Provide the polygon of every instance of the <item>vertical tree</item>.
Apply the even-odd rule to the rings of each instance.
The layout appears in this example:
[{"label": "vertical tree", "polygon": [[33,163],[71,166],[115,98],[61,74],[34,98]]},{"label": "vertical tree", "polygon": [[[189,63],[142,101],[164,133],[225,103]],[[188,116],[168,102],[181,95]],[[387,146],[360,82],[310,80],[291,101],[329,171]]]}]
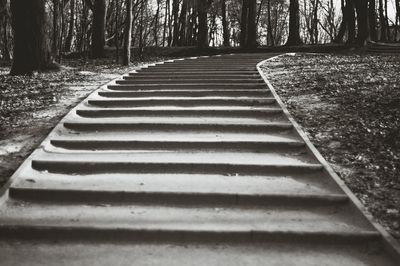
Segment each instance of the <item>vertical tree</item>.
[{"label": "vertical tree", "polygon": [[208,41],[209,43],[208,36],[208,23],[207,19],[208,9],[212,1],[208,0],[198,0],[198,5],[197,9],[198,15],[198,47],[201,48],[208,47]]},{"label": "vertical tree", "polygon": [[172,11],[173,27],[172,46],[176,46],[178,45],[179,35],[179,0],[172,0]]},{"label": "vertical tree", "polygon": [[363,46],[369,38],[368,7],[368,2],[363,0],[354,0],[357,13],[357,37],[356,41],[359,45]]},{"label": "vertical tree", "polygon": [[12,17],[12,26],[14,34],[14,46],[13,61],[10,75],[19,75],[30,74],[34,71],[41,71],[53,68],[55,65],[52,61],[51,53],[48,41],[49,38],[47,28],[48,22],[45,7],[45,0],[31,0],[27,1],[23,0],[11,0],[10,6]]},{"label": "vertical tree", "polygon": [[318,0],[314,0],[313,20],[313,32],[314,36],[313,37],[315,44],[318,44],[319,37],[318,28],[318,24],[319,20],[318,15],[318,11],[320,3],[320,1]]},{"label": "vertical tree", "polygon": [[248,20],[247,25],[247,29],[248,33],[247,34],[246,47],[249,48],[254,48],[257,46],[256,37],[257,39],[257,34],[256,15],[256,7],[257,5],[256,0],[249,0]]},{"label": "vertical tree", "polygon": [[256,7],[256,0],[243,0],[242,4],[241,25],[240,43],[243,48],[255,48],[257,45],[256,39],[257,37],[256,12],[257,14]]},{"label": "vertical tree", "polygon": [[384,7],[383,0],[379,0],[379,18],[380,36],[380,41],[384,41],[383,42],[387,41],[387,31],[386,27],[387,25],[385,16],[384,11]]},{"label": "vertical tree", "polygon": [[9,22],[9,12],[8,1],[6,0],[0,0],[0,36],[1,42],[0,40],[1,45],[0,50],[1,48],[1,53],[0,57],[7,62],[11,61],[9,46],[9,32],[8,28]]},{"label": "vertical tree", "polygon": [[377,40],[376,21],[376,1],[374,0],[368,0],[368,23],[369,27],[370,37],[373,41],[376,41]]},{"label": "vertical tree", "polygon": [[186,30],[187,24],[186,26],[187,19],[188,1],[184,0],[182,3],[181,11],[179,19],[179,29],[178,46],[182,46],[186,45]]},{"label": "vertical tree", "polygon": [[165,46],[166,42],[166,37],[168,22],[168,17],[169,13],[168,15],[169,4],[169,0],[165,0],[165,5],[164,18],[163,35],[162,41],[163,45],[163,47]]},{"label": "vertical tree", "polygon": [[[395,35],[397,39],[397,35],[399,31],[399,28],[398,28],[400,24],[400,0],[395,0],[396,12],[396,30]],[[399,40],[400,42],[400,39]]]},{"label": "vertical tree", "polygon": [[139,55],[142,56],[144,51],[144,12],[147,4],[147,0],[142,0],[140,8],[140,13],[139,30]]},{"label": "vertical tree", "polygon": [[94,0],[94,4],[91,0],[84,0],[88,6],[92,11],[93,15],[92,32],[91,48],[92,58],[99,58],[104,57],[105,53],[104,47],[105,45],[105,37],[106,15],[106,0]]},{"label": "vertical tree", "polygon": [[342,21],[339,30],[338,34],[335,39],[335,42],[339,42],[337,43],[343,42],[344,37],[347,32],[347,43],[353,43],[355,40],[355,15],[354,4],[353,0],[345,0],[347,1],[342,0]]},{"label": "vertical tree", "polygon": [[299,1],[297,0],[290,0],[289,13],[289,35],[287,40],[286,45],[301,45],[302,41],[300,37],[300,22],[299,5]]},{"label": "vertical tree", "polygon": [[159,18],[160,14],[161,2],[160,0],[157,0],[157,7],[155,17],[155,23],[153,31],[154,33],[154,42],[156,47],[158,46],[158,42],[159,26]]},{"label": "vertical tree", "polygon": [[227,17],[226,0],[222,0],[221,3],[222,22],[223,34],[223,46],[228,47],[230,46],[230,37],[228,24]]},{"label": "vertical tree", "polygon": [[248,0],[242,0],[241,16],[240,27],[240,43],[242,47],[245,47],[247,41],[248,31],[247,32],[248,26],[248,16],[249,4]]},{"label": "vertical tree", "polygon": [[128,66],[130,62],[131,52],[131,42],[132,22],[133,18],[132,13],[132,0],[126,0],[126,15],[124,31],[124,37],[123,58],[123,65]]},{"label": "vertical tree", "polygon": [[267,3],[267,24],[268,22],[267,31],[267,43],[272,46],[274,46],[274,39],[272,26],[271,15],[271,0],[268,0]]},{"label": "vertical tree", "polygon": [[75,1],[77,0],[69,0],[70,2],[70,16],[69,20],[68,33],[65,42],[65,51],[69,52],[70,50],[71,52],[72,41],[74,32],[75,24]]},{"label": "vertical tree", "polygon": [[59,0],[54,0],[52,1],[53,5],[53,26],[52,45],[52,51],[54,56],[56,56],[58,53],[59,32],[59,21],[60,5]]}]

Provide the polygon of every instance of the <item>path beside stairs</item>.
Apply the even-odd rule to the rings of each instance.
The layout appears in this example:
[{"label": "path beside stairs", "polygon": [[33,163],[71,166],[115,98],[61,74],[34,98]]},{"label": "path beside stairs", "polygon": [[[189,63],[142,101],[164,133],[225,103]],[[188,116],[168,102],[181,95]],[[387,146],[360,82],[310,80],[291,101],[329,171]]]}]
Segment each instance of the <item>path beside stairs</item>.
[{"label": "path beside stairs", "polygon": [[347,265],[396,265],[396,246],[391,246],[389,238],[363,215],[354,199],[326,166],[325,162],[303,138],[286,114],[258,71],[256,64],[272,55],[252,54],[239,54],[177,60],[143,68],[97,90],[68,114],[14,175],[0,207],[0,265],[280,265]]}]

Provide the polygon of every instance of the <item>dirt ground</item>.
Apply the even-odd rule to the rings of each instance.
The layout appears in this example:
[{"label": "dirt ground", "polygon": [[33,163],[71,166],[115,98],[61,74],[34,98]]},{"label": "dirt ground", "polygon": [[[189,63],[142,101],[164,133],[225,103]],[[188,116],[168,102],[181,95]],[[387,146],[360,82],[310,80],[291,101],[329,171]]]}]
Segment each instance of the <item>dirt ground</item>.
[{"label": "dirt ground", "polygon": [[338,174],[379,222],[396,238],[400,240],[400,74],[400,56],[355,54],[334,55],[330,54],[287,54],[265,64],[263,68],[271,82],[295,119],[302,127],[313,143]]},{"label": "dirt ground", "polygon": [[67,112],[81,101],[91,92],[100,86],[145,63],[161,61],[161,58],[146,58],[145,62],[136,62],[129,67],[122,67],[114,63],[112,59],[92,60],[84,60],[78,59],[64,60],[61,72],[38,73],[32,76],[13,77],[8,75],[10,67],[0,67],[0,187],[4,184],[29,154],[38,146],[51,130]]}]

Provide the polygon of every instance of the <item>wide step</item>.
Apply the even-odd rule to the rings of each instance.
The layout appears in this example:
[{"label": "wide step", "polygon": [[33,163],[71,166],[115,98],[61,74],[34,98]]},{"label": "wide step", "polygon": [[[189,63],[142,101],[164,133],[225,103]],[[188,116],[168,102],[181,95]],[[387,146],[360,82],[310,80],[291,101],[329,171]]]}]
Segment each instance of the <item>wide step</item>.
[{"label": "wide step", "polygon": [[0,212],[0,231],[5,231],[9,225],[34,228],[41,227],[45,230],[60,230],[67,229],[71,235],[72,228],[80,229],[76,233],[88,231],[102,235],[102,231],[115,231],[115,234],[122,233],[131,234],[132,239],[141,236],[145,238],[156,233],[161,239],[168,240],[175,236],[179,239],[181,236],[194,237],[203,232],[208,237],[218,239],[219,234],[234,238],[238,237],[259,240],[270,237],[297,235],[306,239],[311,238],[348,238],[354,242],[357,238],[361,241],[380,237],[376,232],[370,232],[371,228],[364,222],[354,223],[350,213],[342,206],[304,208],[275,206],[254,208],[242,206],[181,206],[177,207],[165,205],[105,205],[101,206],[91,205],[72,205],[68,204],[58,206],[39,203],[30,203],[15,201],[9,201]]},{"label": "wide step", "polygon": [[128,244],[115,242],[86,242],[84,246],[81,241],[63,243],[62,245],[57,245],[53,242],[33,242],[17,240],[0,241],[0,251],[4,265],[13,265],[15,261],[15,250],[18,250],[19,260],[20,265],[40,266],[45,265],[88,265],[109,266],[118,262],[118,265],[130,265],[134,264],[139,266],[158,265],[172,266],[181,265],[195,266],[202,265],[216,266],[221,265],[243,265],[266,266],[289,265],[299,265],[320,266],[322,260],[324,266],[349,265],[354,266],[394,266],[386,256],[382,249],[374,249],[374,253],[369,251],[368,245],[342,244],[344,245],[298,242],[285,243],[267,242],[263,243],[235,242],[202,243],[186,241],[178,242],[162,242],[158,241],[148,242],[138,241]]}]

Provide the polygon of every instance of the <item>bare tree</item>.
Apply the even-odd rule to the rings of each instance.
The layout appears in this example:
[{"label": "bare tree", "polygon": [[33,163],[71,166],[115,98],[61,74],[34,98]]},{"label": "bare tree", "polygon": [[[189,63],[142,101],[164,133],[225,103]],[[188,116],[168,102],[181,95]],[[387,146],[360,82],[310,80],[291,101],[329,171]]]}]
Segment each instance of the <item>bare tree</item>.
[{"label": "bare tree", "polygon": [[42,71],[54,68],[55,65],[52,60],[47,27],[48,24],[45,6],[45,0],[32,0],[28,1],[22,0],[11,0],[12,27],[14,34],[14,42],[13,61],[10,75],[21,75],[30,74],[34,71]]},{"label": "bare tree", "polygon": [[94,0],[94,4],[91,0],[84,0],[93,13],[92,33],[91,48],[91,53],[93,58],[100,58],[105,56],[105,52],[104,48],[105,44],[105,36],[106,14],[106,0]]},{"label": "bare tree", "polygon": [[123,58],[123,65],[127,66],[130,64],[131,50],[131,42],[132,22],[133,18],[132,13],[132,0],[126,0],[126,15],[124,31],[124,37]]},{"label": "bare tree", "polygon": [[384,11],[384,7],[383,0],[379,0],[379,17],[380,37],[380,41],[384,41],[383,42],[387,41],[388,38],[387,34],[387,30],[386,28],[387,24]]},{"label": "bare tree", "polygon": [[287,40],[286,45],[299,45],[303,43],[300,37],[300,22],[299,5],[299,1],[297,0],[290,0],[289,13],[289,35]]},{"label": "bare tree", "polygon": [[198,47],[202,48],[207,47],[208,47],[209,43],[208,36],[208,25],[207,18],[208,10],[212,2],[211,0],[198,0],[198,5],[197,9],[198,15]]},{"label": "bare tree", "polygon": [[75,1],[77,0],[69,0],[70,2],[70,16],[69,23],[68,34],[65,41],[65,45],[64,49],[68,52],[71,51],[72,39],[73,39],[75,24]]},{"label": "bare tree", "polygon": [[1,52],[1,58],[5,61],[9,63],[11,59],[9,45],[9,24],[10,19],[8,1],[6,0],[0,0],[0,34],[1,44],[0,48]]},{"label": "bare tree", "polygon": [[222,22],[223,34],[223,46],[227,47],[230,46],[230,37],[228,25],[227,17],[226,0],[222,0],[221,3]]}]

